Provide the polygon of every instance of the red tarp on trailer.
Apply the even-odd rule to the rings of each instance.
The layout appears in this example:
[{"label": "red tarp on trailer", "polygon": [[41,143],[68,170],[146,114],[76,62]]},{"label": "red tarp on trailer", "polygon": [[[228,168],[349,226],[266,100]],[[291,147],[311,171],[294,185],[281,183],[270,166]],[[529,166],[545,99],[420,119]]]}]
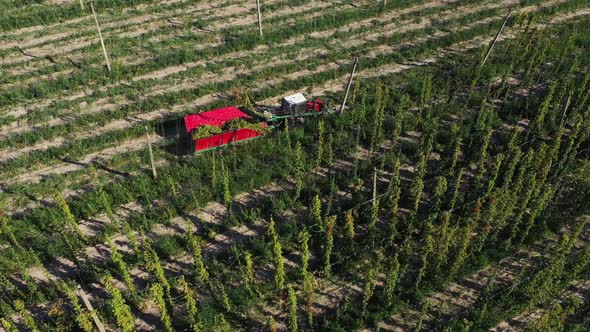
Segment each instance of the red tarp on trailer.
[{"label": "red tarp on trailer", "polygon": [[254,130],[246,128],[242,128],[237,130],[207,137],[195,140],[195,151],[201,151],[224,145],[231,143],[249,139],[257,137],[263,134]]},{"label": "red tarp on trailer", "polygon": [[196,114],[188,115],[184,117],[186,129],[189,134],[196,128],[200,125],[206,125],[220,127],[226,122],[233,119],[238,118],[249,118],[249,116],[241,111],[235,107],[226,107],[217,109]]}]

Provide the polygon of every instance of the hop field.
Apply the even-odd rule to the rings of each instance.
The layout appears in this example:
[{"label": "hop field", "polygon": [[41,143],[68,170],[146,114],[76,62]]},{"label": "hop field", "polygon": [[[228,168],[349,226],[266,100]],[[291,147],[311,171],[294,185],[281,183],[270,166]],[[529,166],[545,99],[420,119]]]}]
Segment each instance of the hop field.
[{"label": "hop field", "polygon": [[[126,1],[0,0],[0,291],[0,331],[288,331],[587,331],[590,325],[590,3],[582,0],[419,0],[359,1],[279,0],[140,0]],[[186,115],[231,105],[256,113],[258,107],[278,104],[281,97],[298,92],[323,100],[334,113],[266,124],[231,123],[265,132],[259,139],[197,154],[181,128]],[[199,138],[221,132],[204,126]],[[354,58],[360,59],[352,76]],[[347,94],[346,108],[339,107]]]}]

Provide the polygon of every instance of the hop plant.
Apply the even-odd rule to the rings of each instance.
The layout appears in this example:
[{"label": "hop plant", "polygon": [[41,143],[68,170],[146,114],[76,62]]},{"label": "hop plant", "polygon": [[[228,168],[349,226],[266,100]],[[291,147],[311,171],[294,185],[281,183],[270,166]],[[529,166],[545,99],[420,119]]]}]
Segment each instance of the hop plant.
[{"label": "hop plant", "polygon": [[167,332],[172,332],[174,331],[172,327],[171,319],[168,313],[166,305],[166,301],[164,299],[164,289],[160,284],[156,283],[150,287],[150,294],[152,298],[155,302],[160,312],[160,319],[164,327]]},{"label": "hop plant", "polygon": [[289,286],[288,289],[288,319],[287,326],[289,331],[292,332],[297,332],[298,330],[298,317],[297,313],[298,309],[297,304],[297,298],[295,292],[291,286]]},{"label": "hop plant", "polygon": [[14,305],[14,306],[16,310],[23,319],[24,325],[30,330],[34,332],[38,332],[40,331],[35,320],[29,311],[25,308],[25,303],[21,300],[15,300]]},{"label": "hop plant", "polygon": [[130,292],[134,292],[135,288],[129,269],[122,256],[110,238],[108,242],[110,247],[111,253],[111,259],[112,263],[116,266],[119,272],[122,276],[125,283]]},{"label": "hop plant", "polygon": [[202,324],[198,317],[198,313],[197,302],[195,298],[195,294],[186,281],[183,275],[179,280],[179,284],[185,300],[187,313],[187,318],[191,325],[192,332],[202,332]]},{"label": "hop plant", "polygon": [[4,318],[0,318],[0,323],[4,328],[7,332],[18,332],[18,329],[10,322]]},{"label": "hop plant", "polygon": [[55,200],[57,204],[60,208],[65,217],[66,221],[67,225],[68,224],[76,231],[78,235],[81,239],[85,239],[86,238],[84,234],[78,226],[74,216],[71,211],[69,206],[62,193],[57,193],[54,197]]},{"label": "hop plant", "polygon": [[373,296],[376,284],[375,275],[375,270],[371,268],[367,274],[367,278],[364,287],[362,302],[362,311],[364,317],[366,314],[366,310],[370,301]]},{"label": "hop plant", "polygon": [[271,238],[273,247],[273,251],[275,270],[275,284],[276,288],[280,290],[284,288],[285,277],[284,262],[284,258],[282,252],[282,247],[274,226],[275,223],[272,217],[268,227],[268,233]]},{"label": "hop plant", "polygon": [[196,274],[196,279],[198,283],[203,284],[207,283],[209,279],[209,274],[206,268],[205,263],[203,259],[201,247],[198,238],[194,236],[192,231],[188,230],[187,233],[186,239],[191,253],[193,257],[194,262],[194,266]]},{"label": "hop plant", "polygon": [[455,179],[453,189],[453,193],[451,198],[449,202],[449,205],[448,210],[451,211],[453,210],[457,201],[459,197],[459,193],[461,192],[460,188],[462,179],[465,169],[461,167],[458,172]]},{"label": "hop plant", "polygon": [[223,189],[223,201],[227,208],[231,210],[231,206],[232,196],[230,188],[229,170],[222,164]]},{"label": "hop plant", "polygon": [[133,316],[129,307],[126,303],[120,291],[113,285],[113,281],[112,277],[108,276],[103,279],[103,283],[106,289],[113,298],[109,301],[112,312],[116,319],[117,325],[122,331],[127,332],[135,331]]},{"label": "hop plant", "polygon": [[311,213],[311,217],[315,225],[317,226],[319,230],[323,232],[324,230],[324,226],[323,222],[322,213],[321,201],[319,195],[315,195],[312,202]]},{"label": "hop plant", "polygon": [[308,277],[308,276],[309,270],[308,272],[310,254],[309,249],[309,242],[310,236],[308,232],[306,231],[302,231],[299,236],[301,243],[301,259],[302,263],[301,268],[301,275],[304,280]]},{"label": "hop plant", "polygon": [[334,239],[333,234],[334,228],[336,221],[336,216],[327,217],[326,222],[327,227],[326,228],[326,240],[324,260],[324,272],[328,277],[331,273],[331,256],[333,248],[333,243]]},{"label": "hop plant", "polygon": [[3,211],[1,209],[0,212],[0,234],[3,234],[7,241],[14,246],[20,248],[22,248],[16,237],[13,232],[7,218],[4,215]]},{"label": "hop plant", "polygon": [[169,282],[165,275],[165,272],[161,264],[159,257],[155,251],[151,246],[148,241],[144,241],[144,257],[148,270],[154,273],[159,283],[160,287],[162,287],[168,303],[172,309],[171,287]]},{"label": "hop plant", "polygon": [[435,248],[434,240],[433,235],[433,226],[430,224],[426,224],[426,228],[425,233],[426,233],[422,247],[420,258],[421,263],[416,280],[415,285],[416,290],[418,290],[420,283],[427,272],[429,265],[429,259]]},{"label": "hop plant", "polygon": [[385,298],[387,306],[391,308],[393,306],[395,298],[395,292],[399,279],[400,265],[397,254],[396,254],[392,260],[391,265],[387,273],[384,289]]},{"label": "hop plant", "polygon": [[348,210],[345,214],[346,232],[347,236],[350,241],[353,241],[355,238],[355,227],[353,211],[352,210]]},{"label": "hop plant", "polygon": [[395,158],[392,168],[392,174],[388,190],[390,194],[390,202],[389,200],[391,215],[391,219],[388,226],[389,241],[391,242],[394,241],[397,236],[397,230],[399,207],[399,202],[401,195],[401,181],[399,176],[400,164],[399,158]]},{"label": "hop plant", "polygon": [[78,325],[83,331],[88,332],[93,332],[93,324],[90,319],[91,313],[87,310],[83,309],[79,302],[78,297],[75,290],[68,287],[65,292],[68,299],[74,311],[75,315],[75,319]]},{"label": "hop plant", "polygon": [[245,281],[249,286],[254,284],[255,279],[254,276],[254,265],[252,255],[250,252],[246,252],[244,257],[245,257],[244,277]]},{"label": "hop plant", "polygon": [[316,167],[319,167],[324,157],[324,139],[325,141],[324,134],[325,130],[323,121],[318,121],[318,139],[316,147]]}]

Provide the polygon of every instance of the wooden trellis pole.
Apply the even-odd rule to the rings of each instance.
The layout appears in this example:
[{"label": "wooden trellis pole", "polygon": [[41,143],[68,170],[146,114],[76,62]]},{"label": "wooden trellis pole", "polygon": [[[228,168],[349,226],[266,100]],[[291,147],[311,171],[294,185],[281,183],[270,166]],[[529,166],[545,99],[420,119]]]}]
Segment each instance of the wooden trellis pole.
[{"label": "wooden trellis pole", "polygon": [[91,5],[91,9],[93,14],[96,25],[97,30],[101,44],[103,52],[104,57],[106,62],[108,72],[110,73],[111,71],[111,66],[109,58],[104,41],[99,24],[95,10],[92,2],[89,4]]},{"label": "wooden trellis pole", "polygon": [[150,139],[149,134],[148,126],[146,124],[145,128],[146,132],[146,139],[149,151],[150,156],[150,160],[153,176],[154,179],[157,179],[157,173],[154,160],[152,147]]},{"label": "wooden trellis pole", "polygon": [[93,308],[86,294],[80,285],[77,286],[77,291],[78,295],[82,300],[86,307],[90,312],[95,324],[97,328],[100,332],[106,332],[105,328],[100,319]]},{"label": "wooden trellis pole", "polygon": [[487,52],[480,66],[483,66],[487,60],[491,53],[493,48],[506,25],[509,18],[511,14],[511,10],[510,9],[508,13],[506,16],[502,25],[496,34],[492,42],[489,47]]},{"label": "wooden trellis pole", "polygon": [[573,92],[571,91],[570,91],[563,110],[560,122],[560,127],[564,127],[562,126],[564,125],[567,111],[570,105]]},{"label": "wooden trellis pole", "polygon": [[262,19],[260,5],[260,0],[256,0],[257,8],[257,14],[258,20],[259,32],[261,38],[263,36]]},{"label": "wooden trellis pole", "polygon": [[340,115],[342,115],[344,111],[346,104],[347,99],[352,85],[354,75],[359,61],[358,57],[355,57],[353,66],[345,94],[342,104],[340,108]]},{"label": "wooden trellis pole", "polygon": [[84,5],[83,0],[79,0],[80,6],[81,6],[81,10],[84,11],[85,9]]}]

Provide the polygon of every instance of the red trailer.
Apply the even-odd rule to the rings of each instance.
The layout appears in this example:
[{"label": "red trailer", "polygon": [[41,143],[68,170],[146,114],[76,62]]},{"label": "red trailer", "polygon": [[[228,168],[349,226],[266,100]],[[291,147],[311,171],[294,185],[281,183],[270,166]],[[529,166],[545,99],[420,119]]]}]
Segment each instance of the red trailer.
[{"label": "red trailer", "polygon": [[[200,126],[212,126],[220,128],[226,123],[231,120],[240,118],[249,119],[250,117],[235,107],[223,107],[223,108],[186,116],[184,119],[187,133],[192,134],[192,132]],[[247,128],[239,129],[196,139],[194,140],[195,144],[195,152],[201,152],[237,142],[252,139],[263,135],[263,132]],[[262,127],[266,127],[266,123],[261,123]]]}]

